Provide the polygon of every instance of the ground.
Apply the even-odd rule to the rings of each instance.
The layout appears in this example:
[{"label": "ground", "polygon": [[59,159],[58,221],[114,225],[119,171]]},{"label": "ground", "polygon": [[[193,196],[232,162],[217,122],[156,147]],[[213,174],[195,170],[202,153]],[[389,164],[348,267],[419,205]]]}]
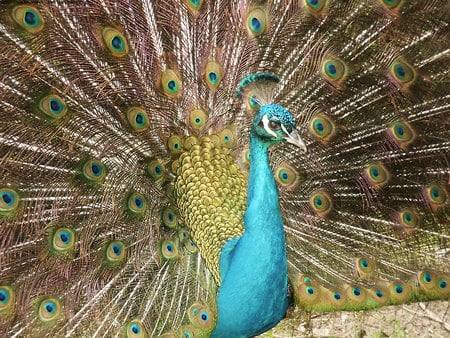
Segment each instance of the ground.
[{"label": "ground", "polygon": [[427,338],[450,337],[450,301],[436,301],[427,303],[420,303],[398,306],[390,306],[371,311],[351,312],[340,312],[325,314],[311,314],[310,318],[300,310],[296,310],[289,316],[294,318],[282,321],[276,328],[258,338],[320,337],[353,337],[357,338],[368,337],[414,337]]}]

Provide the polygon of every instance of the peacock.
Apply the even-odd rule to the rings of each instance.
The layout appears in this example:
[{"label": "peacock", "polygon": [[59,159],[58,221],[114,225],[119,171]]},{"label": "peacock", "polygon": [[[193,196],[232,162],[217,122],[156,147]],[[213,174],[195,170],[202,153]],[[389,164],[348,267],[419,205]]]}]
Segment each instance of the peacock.
[{"label": "peacock", "polygon": [[373,0],[93,0],[81,1],[41,0],[37,1],[1,1],[0,12],[0,335],[7,337],[252,337],[268,331],[297,311],[308,314],[342,311],[367,311],[387,305],[450,299],[449,162],[450,137],[449,8],[447,1]]}]

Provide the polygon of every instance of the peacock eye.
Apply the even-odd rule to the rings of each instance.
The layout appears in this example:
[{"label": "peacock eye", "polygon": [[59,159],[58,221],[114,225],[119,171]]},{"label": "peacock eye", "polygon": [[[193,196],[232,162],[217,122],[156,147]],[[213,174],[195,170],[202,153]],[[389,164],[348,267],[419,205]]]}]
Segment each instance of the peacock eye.
[{"label": "peacock eye", "polygon": [[269,121],[269,128],[276,131],[276,130],[280,130],[281,128],[281,126],[279,122],[271,121]]}]

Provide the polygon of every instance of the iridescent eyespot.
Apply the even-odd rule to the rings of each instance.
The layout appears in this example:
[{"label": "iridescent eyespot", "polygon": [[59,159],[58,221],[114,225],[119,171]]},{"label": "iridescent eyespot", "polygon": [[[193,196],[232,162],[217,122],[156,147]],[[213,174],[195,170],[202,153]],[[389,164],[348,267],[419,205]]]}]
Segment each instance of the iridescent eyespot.
[{"label": "iridescent eyespot", "polygon": [[15,293],[13,289],[9,286],[5,285],[0,285],[0,315],[3,310],[11,309],[10,308],[14,305],[15,299]]},{"label": "iridescent eyespot", "polygon": [[374,186],[379,188],[384,186],[385,185],[389,182],[390,176],[389,172],[387,170],[382,164],[374,163],[375,164],[370,164],[365,170],[365,175],[369,182]]},{"label": "iridescent eyespot", "polygon": [[241,153],[241,159],[243,164],[245,164],[247,168],[249,167],[250,163],[250,150],[251,149],[247,148]]},{"label": "iridescent eyespot", "polygon": [[147,202],[145,198],[142,194],[135,192],[128,197],[127,206],[128,210],[132,215],[136,216],[140,216],[144,215],[146,208]]},{"label": "iridescent eyespot", "polygon": [[57,253],[66,253],[73,249],[75,245],[76,241],[76,237],[75,232],[71,229],[66,227],[62,227],[51,231],[52,235],[51,245],[53,250]]},{"label": "iridescent eyespot", "polygon": [[255,112],[259,111],[259,110],[261,106],[258,100],[257,99],[256,95],[248,95],[248,98],[246,103],[247,107],[250,111],[254,111]]},{"label": "iridescent eyespot", "polygon": [[447,289],[448,283],[446,279],[441,279],[440,281],[439,279],[438,286],[441,289]]},{"label": "iridescent eyespot", "polygon": [[181,337],[184,338],[195,338],[196,336],[196,334],[195,334],[198,330],[194,327],[190,325],[185,325],[187,326],[183,326],[180,331],[181,331]]},{"label": "iridescent eyespot", "polygon": [[292,188],[296,186],[301,181],[298,172],[294,168],[287,164],[283,164],[283,165],[277,168],[275,172],[275,180],[285,188]]},{"label": "iridescent eyespot", "polygon": [[203,0],[184,0],[189,10],[190,10],[192,14],[197,15],[203,2]]},{"label": "iridescent eyespot", "polygon": [[231,148],[234,146],[235,142],[235,138],[234,134],[231,129],[227,128],[226,128],[221,131],[220,131],[218,135],[220,139],[220,144],[225,147],[230,148]]},{"label": "iridescent eyespot", "polygon": [[164,178],[165,170],[165,168],[163,164],[158,160],[152,160],[147,166],[147,171],[151,178],[153,182],[158,182],[162,179]]},{"label": "iridescent eyespot", "polygon": [[209,89],[213,91],[217,89],[221,82],[223,77],[223,72],[221,64],[216,61],[208,61],[205,67],[205,79],[207,86],[208,84]]},{"label": "iridescent eyespot", "polygon": [[105,263],[116,265],[120,264],[124,262],[126,258],[126,248],[123,242],[117,240],[113,240],[106,245],[105,256]]},{"label": "iridescent eyespot", "polygon": [[162,221],[165,226],[171,229],[176,229],[178,224],[178,218],[173,209],[167,207],[162,210]]},{"label": "iridescent eyespot", "polygon": [[390,73],[398,85],[403,86],[412,84],[416,79],[417,77],[415,69],[410,65],[406,62],[400,59],[395,61],[390,65]]},{"label": "iridescent eyespot", "polygon": [[248,13],[246,20],[246,24],[247,30],[250,36],[255,37],[259,36],[263,34],[267,31],[269,19],[265,8],[256,8]]},{"label": "iridescent eyespot", "polygon": [[315,192],[310,198],[310,205],[311,205],[313,209],[318,215],[323,216],[327,215],[332,209],[332,202],[330,197],[327,193],[323,192]]},{"label": "iridescent eyespot", "polygon": [[309,125],[309,130],[312,135],[317,139],[322,141],[326,141],[330,140],[335,133],[335,128],[334,124],[331,119],[327,116],[323,114],[319,114],[312,119]]},{"label": "iridescent eyespot", "polygon": [[299,302],[307,308],[310,308],[320,299],[321,295],[321,290],[319,285],[315,283],[311,282],[307,282],[309,283],[301,283],[298,287],[298,294]]},{"label": "iridescent eyespot", "polygon": [[354,286],[353,287],[349,287],[346,291],[347,297],[350,301],[357,304],[361,304],[365,302],[367,298],[367,294],[365,290],[365,289],[358,287]]},{"label": "iridescent eyespot", "polygon": [[409,209],[405,209],[399,213],[399,219],[402,226],[409,228],[416,227],[420,225],[421,219],[420,217],[415,210]]},{"label": "iridescent eyespot", "polygon": [[410,286],[405,283],[398,281],[399,282],[394,282],[390,284],[389,289],[390,297],[392,302],[395,303],[403,303],[407,300],[408,300],[410,296],[411,286]]},{"label": "iridescent eyespot", "polygon": [[148,129],[150,124],[149,121],[148,115],[144,109],[137,107],[132,107],[128,109],[126,114],[129,125],[133,128],[133,130],[137,132],[141,132],[146,130]]},{"label": "iridescent eyespot", "polygon": [[3,214],[7,214],[17,209],[17,208],[19,204],[20,200],[19,196],[16,191],[10,188],[5,187],[1,187],[0,190],[0,215]]},{"label": "iridescent eyespot", "polygon": [[106,177],[107,171],[105,165],[101,162],[97,160],[92,159],[85,162],[82,169],[83,177],[92,183],[101,183],[104,179]]},{"label": "iridescent eyespot", "polygon": [[208,118],[208,115],[201,109],[193,109],[195,110],[191,110],[189,117],[190,126],[196,130],[202,130],[205,125]]},{"label": "iridescent eyespot", "polygon": [[135,319],[131,321],[126,325],[126,337],[129,338],[138,338],[145,337],[147,336],[146,331],[143,324],[140,320],[136,319]]},{"label": "iridescent eyespot", "polygon": [[179,254],[178,246],[176,245],[175,241],[169,240],[163,240],[160,245],[162,257],[167,260],[172,260],[178,258]]},{"label": "iridescent eyespot", "polygon": [[346,294],[336,290],[330,290],[326,292],[324,296],[326,301],[333,305],[333,307],[338,309],[343,307],[345,306],[347,302],[347,298]]},{"label": "iridescent eyespot", "polygon": [[395,9],[400,7],[403,5],[403,1],[405,0],[379,0],[383,6],[387,8],[388,9]]},{"label": "iridescent eyespot", "polygon": [[324,78],[330,82],[337,85],[346,79],[348,71],[347,67],[343,61],[339,59],[335,58],[326,58],[322,63],[321,69],[321,73]]},{"label": "iridescent eyespot", "polygon": [[37,8],[32,6],[26,5],[19,5],[12,8],[11,15],[12,19],[22,28],[28,32],[34,34],[40,32],[44,27],[44,20],[41,14]]},{"label": "iridescent eyespot", "polygon": [[185,243],[189,238],[189,234],[186,228],[183,227],[178,230],[178,237],[180,241],[180,242]]},{"label": "iridescent eyespot", "polygon": [[356,268],[358,273],[360,277],[366,277],[374,271],[374,264],[372,260],[366,257],[358,257],[360,258],[356,258]]},{"label": "iridescent eyespot", "polygon": [[320,13],[326,9],[328,4],[328,0],[303,0],[304,5],[307,10],[315,14],[316,14]]},{"label": "iridescent eyespot", "polygon": [[181,153],[183,149],[183,141],[181,137],[177,135],[172,135],[168,138],[167,143],[167,147],[171,154],[175,155]]},{"label": "iridescent eyespot", "polygon": [[415,134],[412,128],[405,122],[399,121],[394,123],[388,128],[389,133],[395,142],[401,147],[405,147],[409,144],[414,141],[415,137]]},{"label": "iridescent eyespot", "polygon": [[67,104],[65,102],[60,96],[54,94],[50,94],[42,98],[39,102],[38,106],[39,110],[47,116],[54,120],[58,120],[65,116],[68,110]]},{"label": "iridescent eyespot", "polygon": [[42,322],[49,323],[53,321],[56,321],[60,315],[61,311],[61,306],[60,301],[56,298],[52,297],[48,297],[50,298],[45,298],[40,301],[38,308],[38,317]]},{"label": "iridescent eyespot", "polygon": [[168,69],[162,73],[161,78],[161,83],[163,92],[168,96],[173,98],[177,98],[180,95],[182,87],[181,81],[179,76],[173,70],[169,69]]},{"label": "iridescent eyespot", "polygon": [[372,300],[379,304],[386,304],[388,301],[389,300],[388,295],[389,294],[387,290],[386,291],[384,287],[376,287],[372,289],[369,289],[369,294]]},{"label": "iridescent eyespot", "polygon": [[192,254],[198,252],[198,249],[195,243],[190,238],[184,242],[184,245],[187,251]]},{"label": "iridescent eyespot", "polygon": [[426,188],[427,195],[426,193],[427,198],[431,204],[435,207],[439,207],[444,206],[447,200],[447,195],[446,191],[442,186],[436,185],[430,185],[430,186]]},{"label": "iridescent eyespot", "polygon": [[123,34],[118,30],[114,28],[110,27],[104,27],[101,32],[103,42],[108,50],[110,51],[113,56],[121,58],[127,55],[129,51],[128,44]]},{"label": "iridescent eyespot", "polygon": [[208,306],[203,305],[196,303],[189,308],[188,313],[188,317],[191,323],[196,327],[202,329],[208,330],[208,331],[213,329],[215,325],[215,317],[213,313]]}]

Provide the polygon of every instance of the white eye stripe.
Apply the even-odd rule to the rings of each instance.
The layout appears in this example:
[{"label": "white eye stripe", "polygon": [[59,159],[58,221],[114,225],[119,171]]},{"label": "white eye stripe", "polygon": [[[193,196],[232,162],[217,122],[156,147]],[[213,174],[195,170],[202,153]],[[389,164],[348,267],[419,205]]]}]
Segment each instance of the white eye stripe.
[{"label": "white eye stripe", "polygon": [[275,132],[271,129],[270,130],[269,124],[269,120],[267,116],[268,115],[263,115],[262,120],[264,128],[268,134],[269,134],[275,137],[276,138],[278,137]]}]

